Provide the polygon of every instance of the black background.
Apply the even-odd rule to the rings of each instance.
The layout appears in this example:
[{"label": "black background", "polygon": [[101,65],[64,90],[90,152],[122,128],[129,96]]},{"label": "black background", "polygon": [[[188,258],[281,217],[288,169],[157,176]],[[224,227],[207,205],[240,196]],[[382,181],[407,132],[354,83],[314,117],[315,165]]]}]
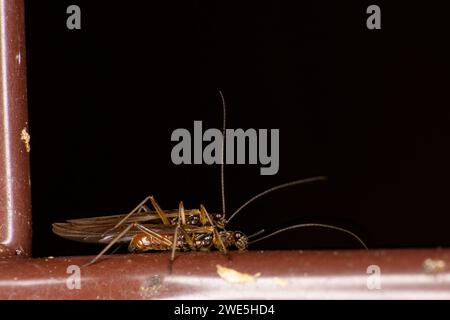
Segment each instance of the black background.
[{"label": "black background", "polygon": [[[252,196],[274,185],[315,175],[326,175],[330,180],[274,193],[253,204],[230,223],[229,228],[251,233],[263,228],[273,229],[299,222],[331,223],[351,229],[360,235],[371,248],[445,246],[450,245],[448,186],[449,176],[449,56],[446,47],[449,37],[446,10],[434,3],[342,1],[295,1],[295,5],[279,1],[132,1],[124,2],[27,0],[26,4],[28,92],[32,149],[31,158],[34,256],[95,253],[99,247],[64,240],[52,234],[51,223],[71,218],[126,213],[147,195],[153,194],[164,208],[175,208],[182,199],[187,207],[198,207],[201,202],[211,211],[221,210],[219,166],[193,165],[176,166],[171,163],[171,132],[177,128],[192,128],[194,120],[203,120],[204,128],[221,127],[222,116],[218,89],[222,90],[226,98],[229,128],[280,128],[280,170],[276,176],[260,176],[259,166],[231,165],[226,167],[227,212],[231,212]],[[344,234],[323,230],[298,230],[285,233],[260,243],[255,248],[278,249],[301,248],[357,248],[357,243]],[[382,9],[382,30],[367,30],[366,7],[377,3]],[[82,30],[68,30],[66,8],[72,4],[80,5],[82,13]]]}]

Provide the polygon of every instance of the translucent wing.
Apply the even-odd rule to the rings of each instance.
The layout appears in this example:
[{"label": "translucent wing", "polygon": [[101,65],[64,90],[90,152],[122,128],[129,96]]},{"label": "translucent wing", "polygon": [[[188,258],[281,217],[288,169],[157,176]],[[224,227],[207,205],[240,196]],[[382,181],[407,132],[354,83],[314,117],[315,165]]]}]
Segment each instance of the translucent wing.
[{"label": "translucent wing", "polygon": [[[66,239],[76,241],[90,243],[108,243],[118,235],[123,230],[132,223],[138,223],[155,232],[162,235],[173,235],[175,230],[175,225],[162,225],[159,216],[154,212],[144,212],[142,213],[137,213],[129,218],[126,222],[117,228],[113,227],[126,215],[119,215],[68,220],[67,222],[61,223],[55,223],[51,226],[54,233]],[[212,232],[210,227],[202,226],[204,227],[186,225],[184,228],[188,232],[201,233]],[[132,228],[117,243],[128,243],[139,231]],[[178,217],[178,210],[171,210],[166,211],[168,218]],[[198,215],[200,210],[195,209],[186,211],[187,215]],[[144,222],[152,222],[150,223],[142,223]]]},{"label": "translucent wing", "polygon": [[[116,235],[121,231],[122,231],[125,226],[112,230],[113,224],[106,225],[96,225],[80,224],[76,224],[69,222],[64,223],[54,223],[52,226],[52,231],[56,234],[66,239],[75,241],[91,243],[109,243],[114,237]],[[125,243],[129,242],[136,232],[134,230],[130,230],[118,243]]]},{"label": "translucent wing", "polygon": [[[110,226],[111,228],[114,226],[126,216],[126,214],[122,214],[120,215],[114,215],[106,216],[75,219],[67,220],[67,222],[76,225],[88,225],[103,226],[105,227]],[[149,211],[145,212],[134,213],[126,222],[127,224],[137,222],[143,223],[144,222],[151,222],[155,224],[161,223],[161,219],[155,211]],[[173,218],[178,217],[178,209],[171,210],[164,210],[168,218]],[[196,209],[189,209],[184,211],[186,215],[200,215],[200,210]]]}]

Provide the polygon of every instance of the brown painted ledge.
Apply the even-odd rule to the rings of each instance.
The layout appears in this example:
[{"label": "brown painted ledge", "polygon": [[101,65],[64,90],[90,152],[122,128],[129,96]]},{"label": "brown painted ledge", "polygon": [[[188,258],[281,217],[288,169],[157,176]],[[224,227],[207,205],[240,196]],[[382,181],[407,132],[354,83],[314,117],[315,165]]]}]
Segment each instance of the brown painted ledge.
[{"label": "brown painted ledge", "polygon": [[[0,258],[0,299],[450,299],[450,249],[408,249],[404,250],[338,251],[252,251],[242,253],[232,252],[229,260],[218,252],[204,253],[196,252],[179,254],[170,272],[167,253],[152,253],[136,255],[114,255],[106,257],[97,263],[80,270],[80,289],[69,289],[67,283],[74,285],[66,269],[72,265],[83,265],[90,257],[66,257],[34,259],[12,258]],[[219,277],[217,265],[255,276],[243,276],[244,283],[231,283],[232,279]],[[369,289],[368,284],[374,286],[374,276],[367,272],[368,266],[378,266],[381,272],[380,289]]]}]

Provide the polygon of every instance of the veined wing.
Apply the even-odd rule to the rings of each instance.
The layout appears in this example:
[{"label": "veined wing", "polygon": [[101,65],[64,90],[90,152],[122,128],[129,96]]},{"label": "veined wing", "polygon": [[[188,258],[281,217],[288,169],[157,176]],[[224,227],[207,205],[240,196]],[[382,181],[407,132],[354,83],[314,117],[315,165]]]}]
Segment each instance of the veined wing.
[{"label": "veined wing", "polygon": [[[88,225],[102,226],[106,228],[110,226],[111,229],[114,226],[126,216],[126,214],[122,214],[120,215],[113,215],[98,217],[83,218],[77,219],[71,219],[66,221],[71,224],[83,226]],[[161,223],[161,220],[158,214],[154,211],[143,212],[135,213],[127,219],[126,224],[137,222],[141,223],[146,222],[150,222],[156,224]],[[165,210],[166,215],[169,219],[171,218],[178,217],[179,213],[177,208],[172,210]],[[186,215],[200,215],[200,210],[196,209],[186,209],[185,212]]]},{"label": "veined wing", "polygon": [[[76,241],[90,243],[108,243],[113,239],[130,224],[124,225],[112,230],[113,224],[111,227],[100,224],[95,225],[79,224],[68,222],[64,223],[56,223],[52,224],[54,233],[66,239]],[[163,236],[168,236],[173,235],[175,231],[175,225],[151,224],[140,224],[145,227]],[[188,233],[212,233],[212,227],[208,226],[197,226],[185,225],[184,228]],[[137,234],[143,232],[132,227],[117,243],[127,243]]]}]

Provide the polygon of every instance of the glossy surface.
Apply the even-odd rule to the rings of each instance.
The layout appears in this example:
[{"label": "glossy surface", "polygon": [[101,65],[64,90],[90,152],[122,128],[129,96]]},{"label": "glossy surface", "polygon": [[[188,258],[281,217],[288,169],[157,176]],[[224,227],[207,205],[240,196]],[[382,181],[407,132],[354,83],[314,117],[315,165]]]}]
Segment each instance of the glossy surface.
[{"label": "glossy surface", "polygon": [[27,256],[31,254],[31,212],[29,164],[30,136],[28,131],[27,112],[26,71],[24,21],[23,0],[0,0],[0,90],[1,94],[0,103],[0,256],[8,256],[12,255]]},{"label": "glossy surface", "polygon": [[[450,299],[450,249],[428,250],[323,251],[266,251],[232,252],[229,259],[217,252],[191,252],[178,254],[170,274],[168,253],[154,253],[106,256],[96,264],[80,269],[80,289],[73,288],[74,265],[82,265],[92,257],[69,257],[38,259],[0,259],[0,299],[242,299],[433,299]],[[373,273],[378,267],[381,273],[379,279]],[[376,289],[378,279],[381,289]]]}]

